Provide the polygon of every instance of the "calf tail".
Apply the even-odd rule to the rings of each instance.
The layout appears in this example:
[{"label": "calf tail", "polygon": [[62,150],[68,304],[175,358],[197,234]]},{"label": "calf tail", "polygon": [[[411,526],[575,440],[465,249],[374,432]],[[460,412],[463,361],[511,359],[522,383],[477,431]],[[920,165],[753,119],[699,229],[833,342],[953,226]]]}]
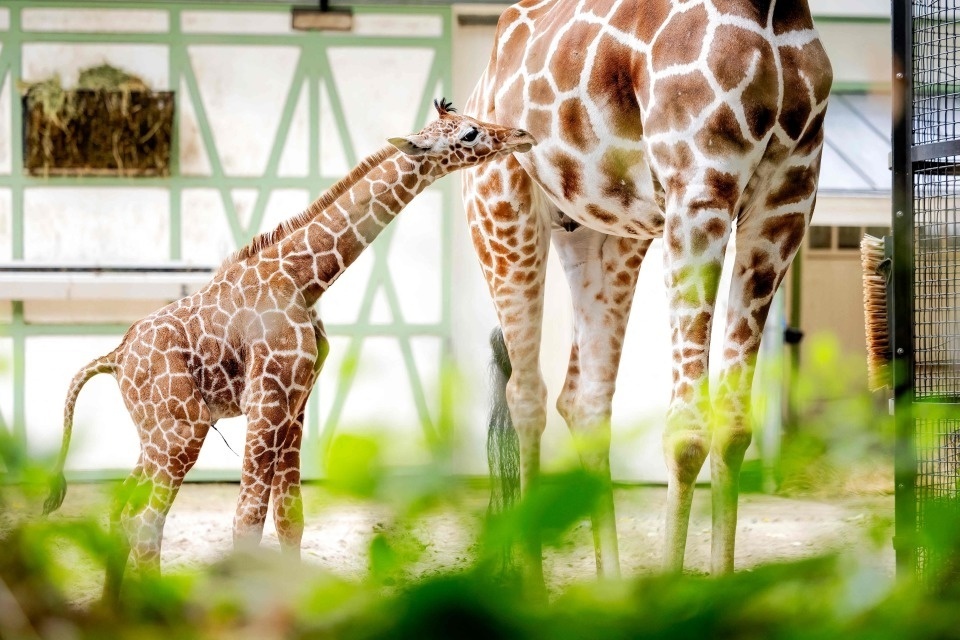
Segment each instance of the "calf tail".
[{"label": "calf tail", "polygon": [[94,376],[103,373],[114,373],[117,367],[115,357],[115,351],[93,361],[77,372],[70,384],[64,407],[64,424],[61,449],[53,475],[50,482],[50,491],[43,507],[43,514],[46,515],[58,509],[64,500],[66,492],[66,480],[63,472],[69,447],[73,424],[73,417],[76,400],[83,386]]},{"label": "calf tail", "polygon": [[492,394],[488,426],[487,449],[491,488],[491,492],[488,513],[492,515],[509,510],[520,500],[520,463],[519,440],[511,418],[506,399],[506,387],[512,373],[512,369],[501,328],[497,326],[489,337],[492,350],[491,377]]}]

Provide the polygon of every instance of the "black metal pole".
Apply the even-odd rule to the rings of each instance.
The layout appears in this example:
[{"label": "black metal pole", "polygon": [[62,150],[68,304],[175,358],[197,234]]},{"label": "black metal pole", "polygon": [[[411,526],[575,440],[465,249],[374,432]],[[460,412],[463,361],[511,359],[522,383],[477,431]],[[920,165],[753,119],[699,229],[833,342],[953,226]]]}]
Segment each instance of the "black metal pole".
[{"label": "black metal pole", "polygon": [[915,426],[913,416],[914,382],[914,217],[913,213],[914,190],[911,151],[913,144],[913,0],[892,0],[893,92],[893,117],[892,128],[893,206],[892,231],[894,266],[889,294],[894,302],[891,331],[893,355],[894,412],[896,427],[895,460],[895,546],[897,573],[901,576],[913,575],[916,570],[917,531]]}]

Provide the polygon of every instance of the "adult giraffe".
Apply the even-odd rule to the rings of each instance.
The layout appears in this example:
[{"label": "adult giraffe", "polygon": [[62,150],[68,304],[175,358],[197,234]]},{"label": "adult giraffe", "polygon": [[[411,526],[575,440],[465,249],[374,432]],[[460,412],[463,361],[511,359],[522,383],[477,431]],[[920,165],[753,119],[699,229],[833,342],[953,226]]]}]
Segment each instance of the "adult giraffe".
[{"label": "adult giraffe", "polygon": [[528,151],[536,142],[526,131],[480,122],[456,113],[444,100],[435,103],[439,118],[417,134],[390,139],[391,144],[371,155],[300,214],[256,238],[225,261],[209,283],[193,294],[174,302],[133,324],[114,351],[91,362],[74,376],[65,401],[63,442],[44,514],[59,508],[67,490],[63,471],[69,447],[75,403],[84,383],[99,373],[113,374],[140,436],[141,454],[111,514],[112,527],[119,533],[121,525],[129,547],[109,564],[104,594],[116,598],[129,554],[137,568],[158,571],[164,521],[184,478],[195,463],[209,428],[220,418],[244,415],[248,422],[240,491],[234,523],[234,543],[260,542],[270,499],[282,550],[299,557],[304,524],[300,488],[300,452],[304,407],[329,348],[324,329],[313,307],[320,297],[415,196],[441,176],[503,155]]},{"label": "adult giraffe", "polygon": [[[804,0],[524,0],[502,13],[490,62],[465,112],[526,129],[541,142],[533,152],[477,167],[464,176],[464,198],[473,241],[497,311],[512,370],[505,394],[520,446],[520,486],[525,491],[537,481],[546,398],[539,362],[546,256],[551,239],[564,267],[574,301],[574,334],[566,380],[556,405],[579,444],[582,464],[608,482],[593,519],[598,573],[617,575],[619,563],[609,465],[611,402],[639,266],[653,238],[664,237],[664,262],[673,351],[673,385],[663,442],[669,475],[664,558],[666,569],[682,570],[694,481],[710,452],[713,504],[712,570],[719,573],[733,569],[739,470],[752,434],[747,414],[757,351],[771,300],[804,236],[814,206],[823,135],[823,119],[833,74]],[[712,398],[708,385],[709,340],[724,252],[733,234],[736,248],[719,381]],[[527,568],[542,584],[540,549],[533,544]]]}]

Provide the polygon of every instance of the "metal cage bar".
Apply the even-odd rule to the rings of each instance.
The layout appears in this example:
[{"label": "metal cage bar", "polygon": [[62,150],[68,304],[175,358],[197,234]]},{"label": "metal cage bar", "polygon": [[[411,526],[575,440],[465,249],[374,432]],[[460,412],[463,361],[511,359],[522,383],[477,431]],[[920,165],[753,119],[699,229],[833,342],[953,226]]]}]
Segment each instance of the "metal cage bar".
[{"label": "metal cage bar", "polygon": [[960,96],[960,45],[957,40],[960,11],[955,0],[914,0],[910,3],[893,1],[893,46],[895,59],[894,166],[894,217],[893,342],[896,377],[897,454],[896,539],[898,570],[912,572],[928,582],[953,563],[952,550],[936,543],[942,528],[960,514],[960,324]]}]

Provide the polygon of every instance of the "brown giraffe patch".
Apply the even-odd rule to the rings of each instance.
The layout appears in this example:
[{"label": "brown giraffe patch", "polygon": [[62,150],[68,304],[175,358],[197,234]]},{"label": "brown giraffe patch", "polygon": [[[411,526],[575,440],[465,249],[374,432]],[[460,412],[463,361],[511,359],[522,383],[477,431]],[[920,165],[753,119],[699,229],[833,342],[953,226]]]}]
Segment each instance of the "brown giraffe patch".
[{"label": "brown giraffe patch", "polygon": [[708,119],[705,125],[696,135],[694,139],[700,150],[706,155],[716,157],[734,157],[743,155],[752,147],[752,143],[745,138],[733,110],[726,104],[721,104]]},{"label": "brown giraffe patch", "polygon": [[[501,40],[498,33],[498,40],[501,44],[501,50],[497,56],[497,73],[501,78],[511,77],[519,68],[523,61],[523,54],[531,34],[529,28],[526,24],[520,23],[512,31],[507,40]],[[500,24],[503,25],[511,11],[507,11],[501,16]],[[503,26],[499,29],[502,33]]]},{"label": "brown giraffe patch", "polygon": [[503,201],[498,201],[495,205],[491,207],[490,212],[491,216],[496,220],[500,222],[505,222],[517,219],[517,214],[513,207],[509,202]]},{"label": "brown giraffe patch", "polygon": [[568,99],[561,103],[558,110],[558,114],[561,138],[566,142],[581,152],[587,153],[599,143],[599,139],[593,129],[587,110],[579,99]]},{"label": "brown giraffe patch", "polygon": [[746,265],[742,269],[740,275],[751,274],[745,280],[743,295],[744,306],[749,307],[752,301],[763,300],[773,295],[777,281],[777,273],[770,261],[769,256],[764,252],[753,250]]},{"label": "brown giraffe patch", "polygon": [[660,133],[670,131],[683,131],[692,123],[715,98],[714,92],[706,78],[701,72],[696,71],[685,74],[670,76],[656,81],[652,88],[656,107],[647,119],[646,128],[652,133]]},{"label": "brown giraffe patch", "polygon": [[643,135],[643,126],[634,79],[646,74],[645,67],[641,68],[640,59],[634,55],[630,48],[609,36],[603,36],[598,46],[595,60],[588,84],[588,91],[596,105],[600,107],[614,135],[630,140],[639,141]]},{"label": "brown giraffe patch", "polygon": [[694,165],[694,156],[691,148],[687,143],[682,141],[675,144],[658,143],[652,146],[652,156],[659,174],[658,179],[662,184],[665,192],[676,200],[682,199],[686,190],[687,180]]},{"label": "brown giraffe patch", "polygon": [[642,42],[651,43],[659,26],[666,21],[671,11],[671,0],[649,0],[644,3],[642,11],[638,11],[637,6],[628,2],[623,3],[611,18],[610,23],[629,33],[634,33]]},{"label": "brown giraffe patch", "polygon": [[732,216],[740,194],[739,182],[736,175],[710,168],[706,171],[704,179],[705,195],[691,202],[689,206],[691,212],[697,212],[704,209],[723,210]]},{"label": "brown giraffe patch", "polygon": [[555,167],[557,176],[559,176],[563,195],[567,200],[573,200],[582,194],[582,166],[579,160],[570,155],[560,151],[556,151],[550,159],[551,164]]},{"label": "brown giraffe patch", "polygon": [[704,231],[714,239],[719,239],[725,236],[729,229],[729,223],[725,221],[721,218],[715,217],[708,220],[703,227]]},{"label": "brown giraffe patch", "polygon": [[794,0],[787,2],[777,2],[774,7],[773,22],[774,34],[779,35],[792,31],[809,29],[813,29],[813,23],[808,5],[807,0]]},{"label": "brown giraffe patch", "polygon": [[556,95],[550,83],[546,78],[541,77],[533,80],[527,85],[527,96],[529,101],[534,104],[545,105],[547,106],[552,105],[556,98]]},{"label": "brown giraffe patch", "polygon": [[799,140],[795,149],[795,153],[802,156],[809,155],[823,143],[823,127],[825,116],[825,111],[822,111],[810,121]]},{"label": "brown giraffe patch", "polygon": [[[555,79],[558,90],[562,92],[569,91],[576,88],[584,71],[587,48],[596,38],[600,31],[599,25],[580,22],[576,22],[561,36],[554,54],[549,64],[551,76]],[[530,63],[528,69],[536,70],[541,67]]]},{"label": "brown giraffe patch", "polygon": [[607,225],[612,225],[616,223],[618,219],[617,215],[607,210],[593,204],[589,204],[586,208],[586,213],[592,217],[602,222]]},{"label": "brown giraffe patch", "polygon": [[643,161],[644,156],[641,151],[613,148],[606,152],[600,160],[599,168],[604,177],[602,192],[604,196],[618,200],[624,209],[628,208],[638,197],[637,188],[632,175],[632,169]]},{"label": "brown giraffe patch", "polygon": [[792,47],[780,47],[780,53],[784,70],[784,107],[778,120],[790,138],[795,140],[799,138],[806,127],[813,107],[810,101],[808,83],[811,82],[815,101],[822,102],[827,99],[832,82],[832,70],[823,48],[819,42],[813,42],[800,49]]},{"label": "brown giraffe patch", "polygon": [[682,370],[685,377],[692,379],[696,379],[702,376],[705,370],[704,363],[699,360],[694,360],[692,361],[687,361],[682,364]]},{"label": "brown giraffe patch", "polygon": [[[749,62],[756,58],[756,64],[753,75],[744,89],[741,98],[744,114],[753,137],[758,139],[763,137],[772,127],[776,111],[776,100],[779,89],[779,77],[771,46],[757,34],[740,29],[732,28],[725,29],[721,27],[718,31],[718,38],[723,33],[723,53],[714,47],[711,59],[716,61],[712,66],[716,73],[723,76],[722,84],[729,84],[728,89],[739,85],[746,77]],[[743,40],[749,42],[748,54],[743,52]]]},{"label": "brown giraffe patch", "polygon": [[368,243],[373,241],[382,229],[382,225],[378,224],[376,220],[372,217],[368,216],[362,220],[357,224],[357,231]]},{"label": "brown giraffe patch", "polygon": [[684,248],[681,232],[676,225],[667,226],[664,238],[668,252],[674,255],[681,255]]},{"label": "brown giraffe patch", "polygon": [[[375,218],[384,226],[394,219],[394,213],[382,203],[377,201],[371,204],[371,210]],[[320,242],[329,242],[330,240],[325,234],[321,234]]]},{"label": "brown giraffe patch", "polygon": [[813,194],[817,185],[817,168],[809,166],[795,166],[788,169],[781,178],[778,185],[768,195],[765,201],[766,206],[770,208],[777,208],[784,205],[800,202]]},{"label": "brown giraffe patch", "polygon": [[525,125],[528,130],[538,139],[542,139],[551,135],[552,129],[553,108],[539,109],[541,108],[531,107],[528,113]]},{"label": "brown giraffe patch", "polygon": [[514,78],[508,89],[502,94],[502,99],[496,104],[496,111],[499,113],[518,114],[523,112],[524,106],[524,98],[525,92],[522,78],[518,76]]},{"label": "brown giraffe patch", "polygon": [[654,71],[660,71],[670,66],[689,64],[697,60],[701,51],[696,45],[703,43],[706,35],[706,29],[709,21],[706,9],[701,5],[697,5],[679,13],[675,13],[663,27],[652,46],[651,59]]},{"label": "brown giraffe patch", "polygon": [[792,213],[772,218],[764,221],[761,230],[761,235],[780,246],[781,260],[787,260],[801,244],[806,228],[806,216],[801,213]]},{"label": "brown giraffe patch", "polygon": [[694,316],[681,319],[680,326],[680,330],[685,340],[697,344],[705,344],[708,338],[711,318],[710,314],[704,311],[700,311]]},{"label": "brown giraffe patch", "polygon": [[694,227],[690,232],[690,250],[693,256],[699,256],[703,254],[709,246],[709,235],[702,230]]},{"label": "brown giraffe patch", "polygon": [[771,2],[771,0],[749,0],[745,2],[742,0],[711,0],[714,6],[720,14],[740,16],[752,21],[761,26],[766,26]]}]

